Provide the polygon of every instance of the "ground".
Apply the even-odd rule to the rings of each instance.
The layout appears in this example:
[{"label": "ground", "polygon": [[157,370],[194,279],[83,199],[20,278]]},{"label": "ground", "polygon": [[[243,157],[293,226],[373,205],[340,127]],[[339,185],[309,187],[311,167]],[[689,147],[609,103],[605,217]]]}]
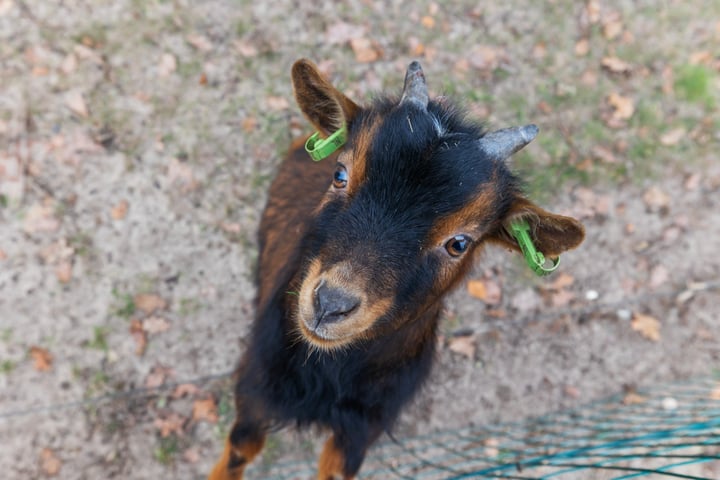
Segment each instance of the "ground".
[{"label": "ground", "polygon": [[[432,93],[452,96],[491,128],[533,122],[541,128],[539,138],[513,160],[531,196],[548,209],[581,218],[588,234],[582,247],[563,256],[560,272],[540,280],[507,251],[488,249],[469,280],[449,300],[442,326],[441,348],[431,381],[398,426],[398,438],[466,425],[511,420],[583,404],[606,395],[661,381],[719,374],[720,167],[715,158],[720,142],[720,4],[714,1],[452,2],[354,0],[346,2],[135,0],[64,1],[0,0],[0,439],[0,470],[5,478],[203,478],[218,454],[233,414],[228,375],[240,355],[253,312],[256,230],[269,182],[291,139],[311,130],[294,105],[289,77],[291,63],[302,56],[315,60],[338,87],[361,103],[380,91],[399,92],[407,63],[420,59]],[[313,435],[278,434],[272,438],[260,465],[270,465],[279,458],[312,457],[319,440]]]}]

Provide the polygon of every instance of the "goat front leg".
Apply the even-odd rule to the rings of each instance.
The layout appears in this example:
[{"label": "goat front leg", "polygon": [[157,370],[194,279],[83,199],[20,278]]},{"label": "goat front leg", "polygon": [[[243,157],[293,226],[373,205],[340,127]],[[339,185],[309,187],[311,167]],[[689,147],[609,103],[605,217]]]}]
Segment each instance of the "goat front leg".
[{"label": "goat front leg", "polygon": [[[260,452],[264,446],[266,437],[265,421],[261,417],[259,409],[238,409],[238,415],[244,415],[237,418],[227,439],[223,453],[208,477],[208,480],[242,480],[245,468]],[[237,402],[239,408],[241,402]]]},{"label": "goat front leg", "polygon": [[318,480],[353,480],[360,469],[368,448],[380,436],[382,429],[378,426],[371,427],[350,433],[346,432],[335,432],[328,439],[324,445],[318,464]]}]

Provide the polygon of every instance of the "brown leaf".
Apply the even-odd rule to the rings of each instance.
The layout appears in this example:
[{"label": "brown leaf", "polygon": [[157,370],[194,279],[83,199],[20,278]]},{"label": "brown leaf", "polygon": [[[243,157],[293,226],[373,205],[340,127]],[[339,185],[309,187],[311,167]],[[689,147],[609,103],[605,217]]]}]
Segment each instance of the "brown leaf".
[{"label": "brown leaf", "polygon": [[565,395],[568,397],[575,399],[579,398],[581,396],[581,392],[578,388],[571,385],[565,385],[564,390]]},{"label": "brown leaf", "polygon": [[699,187],[701,179],[701,175],[698,173],[693,173],[686,178],[683,185],[686,190],[690,191],[694,191]]},{"label": "brown leaf", "polygon": [[136,319],[131,319],[130,332],[132,337],[136,343],[136,355],[141,356],[144,354],[147,346],[147,337],[146,333],[143,328],[141,320]]},{"label": "brown leaf", "polygon": [[169,53],[163,53],[160,59],[157,69],[158,76],[163,77],[167,77],[176,71],[177,67],[177,61],[175,56]]},{"label": "brown leaf", "polygon": [[165,310],[167,306],[167,302],[162,298],[156,294],[136,294],[133,300],[136,308],[147,314],[151,313],[157,310]]},{"label": "brown leaf", "polygon": [[435,26],[435,19],[431,16],[427,15],[422,17],[421,22],[421,23],[425,28],[429,29],[433,29]]},{"label": "brown leaf", "polygon": [[551,300],[553,308],[558,308],[567,306],[572,300],[574,300],[576,295],[572,292],[564,289],[553,293],[551,296]]},{"label": "brown leaf", "polygon": [[212,42],[206,37],[200,34],[193,33],[186,36],[186,41],[192,46],[198,50],[202,52],[207,52],[212,50],[213,46]]},{"label": "brown leaf", "polygon": [[38,346],[32,346],[30,349],[30,355],[34,362],[34,366],[35,370],[43,372],[50,370],[52,366],[53,358],[48,350]]},{"label": "brown leaf", "polygon": [[88,109],[82,94],[79,90],[71,90],[65,94],[64,99],[65,105],[75,114],[81,117],[86,118],[88,117]]},{"label": "brown leaf", "polygon": [[365,37],[354,38],[349,41],[356,58],[356,61],[360,63],[370,63],[376,61],[381,57],[382,51],[376,43]]},{"label": "brown leaf", "polygon": [[128,201],[123,199],[111,209],[111,217],[115,220],[120,220],[126,217],[129,205]]},{"label": "brown leaf", "polygon": [[667,212],[671,200],[670,196],[657,186],[653,186],[648,188],[643,195],[643,200],[648,210],[652,212]]},{"label": "brown leaf", "polygon": [[70,282],[72,278],[72,263],[69,261],[62,261],[56,266],[55,271],[56,276],[59,282],[65,284]]},{"label": "brown leaf", "polygon": [[71,52],[64,58],[60,66],[60,70],[66,75],[73,73],[77,70],[78,62],[77,56]]},{"label": "brown leaf", "polygon": [[634,392],[628,392],[625,396],[621,402],[625,405],[633,405],[645,403],[648,399]]},{"label": "brown leaf", "polygon": [[186,462],[193,464],[197,463],[200,459],[200,455],[199,451],[197,447],[190,447],[183,452],[182,457]]},{"label": "brown leaf", "polygon": [[53,204],[46,204],[42,205],[36,204],[29,208],[25,216],[23,223],[23,230],[28,234],[38,233],[53,232],[58,230],[60,226],[60,222],[54,217],[55,210]]},{"label": "brown leaf", "polygon": [[655,289],[661,286],[668,281],[669,277],[669,272],[667,268],[662,265],[657,265],[651,270],[649,283],[651,288]]},{"label": "brown leaf", "polygon": [[172,375],[174,371],[170,368],[159,365],[155,365],[152,369],[146,378],[145,383],[145,387],[150,388],[156,388],[160,386],[164,383],[168,376]]},{"label": "brown leaf", "polygon": [[615,119],[624,120],[631,118],[635,110],[634,102],[632,98],[626,97],[616,93],[611,93],[607,98],[608,104],[614,109],[613,116]]},{"label": "brown leaf", "polygon": [[468,52],[468,59],[472,67],[481,70],[493,70],[498,67],[500,63],[505,57],[505,53],[501,48],[488,45],[477,45]]},{"label": "brown leaf", "polygon": [[178,436],[184,436],[183,426],[186,419],[176,412],[172,412],[166,418],[157,418],[153,423],[154,425],[160,432],[161,437],[165,438],[174,433]]},{"label": "brown leaf", "polygon": [[710,395],[710,399],[720,401],[720,384],[719,384],[711,391]]},{"label": "brown leaf", "polygon": [[502,293],[500,285],[494,281],[486,279],[482,279],[478,280],[469,280],[467,286],[468,292],[472,297],[477,298],[490,305],[496,305],[500,303],[502,297]]},{"label": "brown leaf", "polygon": [[0,261],[6,260],[8,258],[7,254],[4,250],[0,248]]},{"label": "brown leaf", "polygon": [[167,331],[170,327],[170,323],[165,319],[161,317],[157,316],[152,316],[143,320],[142,325],[144,331],[149,334],[154,334],[163,332]]},{"label": "brown leaf", "polygon": [[275,96],[270,96],[266,98],[266,103],[269,109],[275,111],[280,111],[289,109],[290,105],[288,101],[285,97]]},{"label": "brown leaf", "polygon": [[589,52],[590,48],[590,44],[588,38],[582,38],[575,44],[574,51],[576,56],[586,56]]},{"label": "brown leaf", "polygon": [[632,72],[632,65],[622,60],[617,57],[604,57],[601,61],[602,67],[612,73],[622,74],[626,74]]},{"label": "brown leaf", "polygon": [[217,423],[218,419],[217,412],[217,407],[214,399],[212,397],[202,400],[196,400],[193,404],[192,420],[196,422],[201,421],[206,421],[209,423]]},{"label": "brown leaf", "polygon": [[449,340],[448,347],[451,351],[465,356],[471,360],[475,358],[476,348],[476,342],[475,335],[465,335],[461,336],[457,336],[453,337]]},{"label": "brown leaf", "polygon": [[172,394],[172,399],[178,399],[187,396],[194,396],[198,394],[201,390],[194,384],[188,383],[184,383],[186,384],[181,384],[176,387]]},{"label": "brown leaf", "polygon": [[623,29],[623,25],[621,15],[617,12],[609,12],[602,21],[602,29],[603,35],[607,40],[611,40],[616,38],[622,33]]},{"label": "brown leaf", "polygon": [[56,476],[59,472],[61,470],[62,464],[61,460],[58,458],[53,450],[49,448],[43,448],[40,454],[40,458],[41,468],[43,472],[46,476]]},{"label": "brown leaf", "polygon": [[573,285],[575,280],[573,276],[565,272],[561,272],[550,285],[545,288],[556,290],[560,290],[569,287]]},{"label": "brown leaf", "polygon": [[658,342],[661,338],[660,331],[660,322],[656,319],[648,315],[635,313],[631,322],[632,329],[640,333],[644,337],[654,342]]},{"label": "brown leaf", "polygon": [[684,127],[679,127],[668,131],[661,135],[660,140],[660,144],[667,146],[672,146],[676,145],[686,136],[687,132]]},{"label": "brown leaf", "polygon": [[194,190],[197,188],[198,184],[192,168],[186,163],[182,162],[176,158],[174,158],[169,161],[167,172],[168,178],[171,184],[175,184],[181,187],[182,191],[186,193]]},{"label": "brown leaf", "polygon": [[253,116],[249,116],[249,117],[244,118],[241,123],[241,126],[244,132],[250,133],[254,131],[257,127],[258,123],[257,118]]}]

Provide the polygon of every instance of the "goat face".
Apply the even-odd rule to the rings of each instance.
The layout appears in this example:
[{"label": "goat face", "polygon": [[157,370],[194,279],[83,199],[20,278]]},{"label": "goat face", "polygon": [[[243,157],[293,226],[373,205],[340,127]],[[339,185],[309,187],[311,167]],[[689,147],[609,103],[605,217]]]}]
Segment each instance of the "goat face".
[{"label": "goat face", "polygon": [[362,109],[328,83],[311,63],[303,59],[293,66],[293,82],[297,100],[304,113],[322,133],[329,134],[346,125],[349,131],[347,143],[335,157],[337,166],[307,235],[301,276],[296,279],[299,295],[296,317],[299,332],[311,345],[328,350],[375,339],[420,317],[463,277],[485,242],[502,243],[517,251],[517,245],[506,232],[510,222],[522,216],[532,222],[535,244],[549,257],[580,244],[584,229],[576,220],[545,212],[522,196],[517,181],[505,164],[505,159],[531,141],[538,128],[529,126],[486,133],[477,125],[467,122],[447,101],[429,101],[423,73],[416,61],[409,67],[401,100],[382,99]]}]

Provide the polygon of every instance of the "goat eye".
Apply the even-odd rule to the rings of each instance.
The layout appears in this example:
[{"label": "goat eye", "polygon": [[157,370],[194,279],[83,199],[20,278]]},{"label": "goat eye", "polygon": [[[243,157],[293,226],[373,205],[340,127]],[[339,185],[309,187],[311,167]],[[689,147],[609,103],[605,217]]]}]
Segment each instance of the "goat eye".
[{"label": "goat eye", "polygon": [[333,178],[333,186],[338,189],[346,188],[348,181],[348,174],[344,166],[338,165],[334,173]]},{"label": "goat eye", "polygon": [[465,235],[456,235],[447,242],[445,246],[446,249],[449,254],[454,257],[458,257],[466,251],[470,245],[471,239]]}]

